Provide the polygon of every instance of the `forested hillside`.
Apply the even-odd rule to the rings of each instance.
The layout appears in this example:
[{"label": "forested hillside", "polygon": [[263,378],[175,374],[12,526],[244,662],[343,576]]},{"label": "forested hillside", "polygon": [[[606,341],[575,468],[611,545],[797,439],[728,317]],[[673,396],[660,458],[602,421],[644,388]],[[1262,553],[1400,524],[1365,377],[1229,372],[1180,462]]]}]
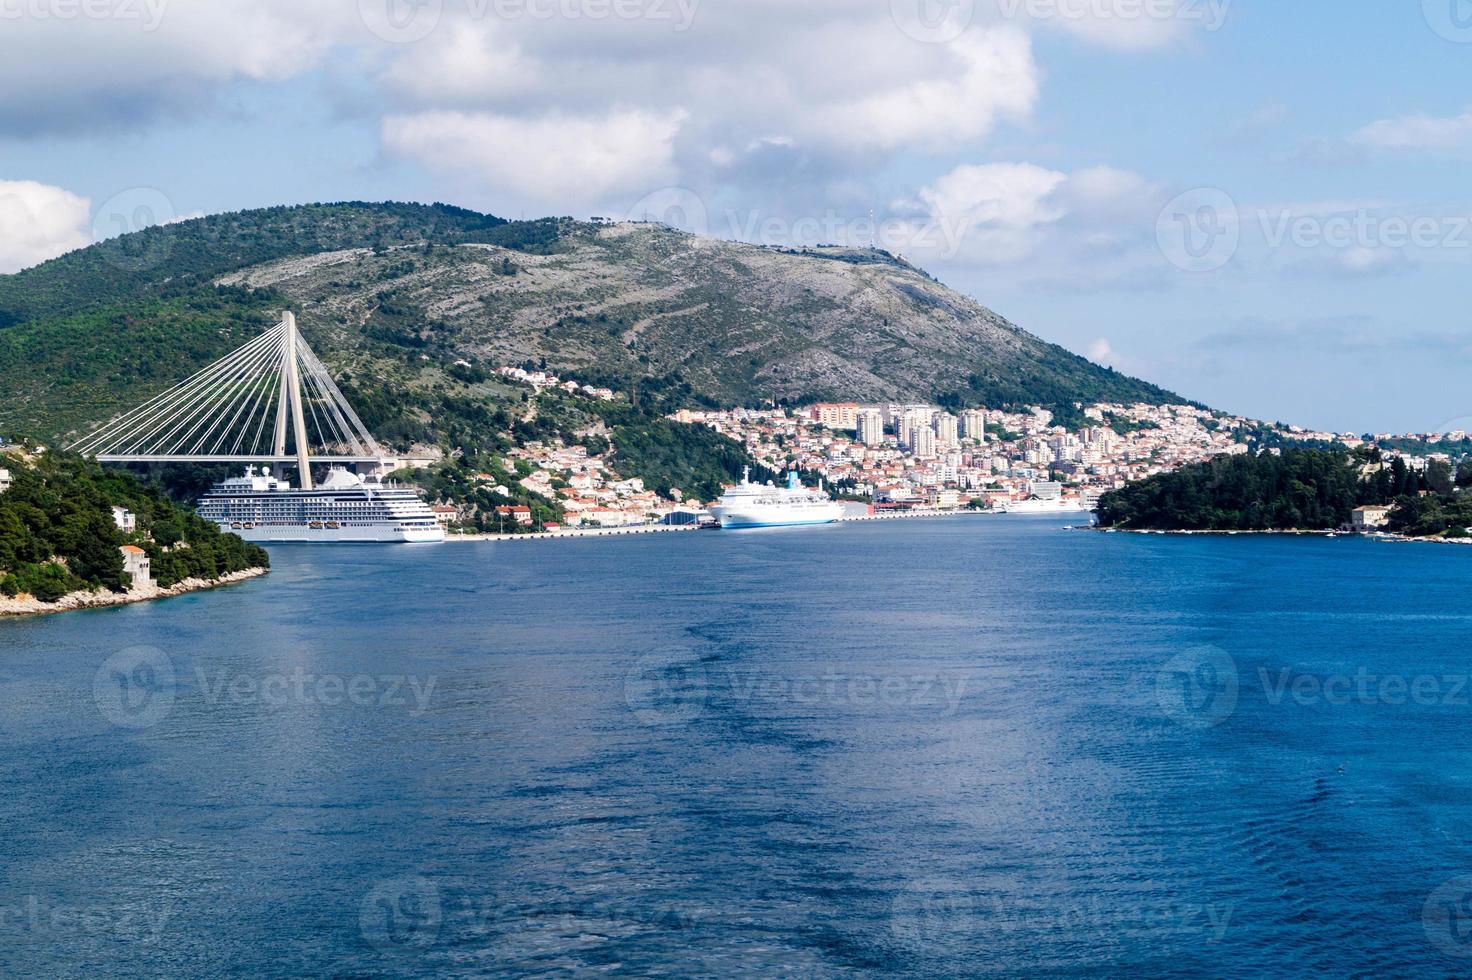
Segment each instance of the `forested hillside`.
[{"label": "forested hillside", "polygon": [[1105,527],[1139,530],[1255,531],[1260,530],[1331,530],[1349,525],[1355,507],[1367,505],[1393,506],[1390,528],[1417,536],[1448,534],[1464,537],[1472,523],[1472,493],[1461,492],[1472,486],[1472,465],[1464,465],[1456,474],[1445,461],[1431,460],[1424,472],[1412,471],[1399,456],[1386,464],[1377,450],[1284,449],[1280,452],[1222,457],[1161,474],[1104,495],[1098,507],[1098,523]]},{"label": "forested hillside", "polygon": [[[154,581],[167,588],[187,578],[213,579],[234,572],[270,566],[266,551],[231,534],[221,534],[214,525],[169,502],[162,493],[125,473],[104,469],[71,453],[49,452],[36,456],[0,452],[0,468],[9,469],[13,485],[0,495],[0,591],[7,595],[29,594],[49,603],[70,592],[85,590],[126,590],[120,546],[135,543],[150,555]],[[137,519],[137,532],[125,535],[113,521],[113,506],[129,509]]]}]

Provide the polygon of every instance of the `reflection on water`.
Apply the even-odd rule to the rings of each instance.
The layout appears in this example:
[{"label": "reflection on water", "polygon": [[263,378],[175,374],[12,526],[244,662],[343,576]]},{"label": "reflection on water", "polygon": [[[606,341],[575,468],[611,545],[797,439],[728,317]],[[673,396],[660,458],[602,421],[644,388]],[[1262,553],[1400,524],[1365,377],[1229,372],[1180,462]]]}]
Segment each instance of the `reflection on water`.
[{"label": "reflection on water", "polygon": [[1459,972],[1472,855],[1465,814],[1472,811],[1472,689],[1454,696],[1472,634],[1466,607],[1472,555],[1455,548],[1383,546],[1356,540],[1134,537],[1062,531],[1058,520],[975,520],[866,523],[776,535],[711,533],[533,544],[451,544],[436,548],[275,548],[269,578],[157,604],[0,624],[0,828],[0,972],[19,975],[424,975],[603,969],[639,974],[1134,973],[1146,975]]}]

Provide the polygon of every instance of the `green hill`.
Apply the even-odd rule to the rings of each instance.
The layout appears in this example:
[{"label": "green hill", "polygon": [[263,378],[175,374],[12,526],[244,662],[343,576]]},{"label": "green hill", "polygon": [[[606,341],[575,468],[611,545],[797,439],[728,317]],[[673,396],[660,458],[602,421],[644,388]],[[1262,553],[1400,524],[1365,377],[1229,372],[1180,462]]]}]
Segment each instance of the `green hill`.
[{"label": "green hill", "polygon": [[255,335],[287,305],[297,311],[306,336],[355,399],[375,433],[393,445],[443,441],[520,393],[454,375],[453,363],[464,359],[480,367],[529,362],[628,391],[658,390],[660,404],[753,404],[764,400],[887,399],[1004,406],[1038,402],[1067,412],[1075,401],[1180,401],[1176,396],[1046,343],[885,252],[833,248],[781,250],[700,238],[649,223],[591,224],[562,219],[515,222],[444,205],[342,203],[266,209],[185,221],[121,237],[0,279],[0,428],[56,439],[76,434],[147,398]]}]

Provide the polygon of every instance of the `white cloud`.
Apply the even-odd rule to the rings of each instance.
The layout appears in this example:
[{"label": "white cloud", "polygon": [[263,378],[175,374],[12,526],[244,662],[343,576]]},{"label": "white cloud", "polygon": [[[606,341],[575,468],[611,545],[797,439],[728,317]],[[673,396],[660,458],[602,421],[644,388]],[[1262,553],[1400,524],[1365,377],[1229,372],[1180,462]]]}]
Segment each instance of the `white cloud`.
[{"label": "white cloud", "polygon": [[910,222],[914,235],[906,249],[923,260],[955,261],[973,265],[1005,264],[1025,259],[1045,249],[1054,258],[1087,253],[1096,257],[1121,252],[1137,240],[1158,209],[1159,187],[1136,174],[1107,167],[1088,168],[1069,174],[1028,163],[993,163],[960,166],[921,189],[912,208],[924,216]]},{"label": "white cloud", "polygon": [[964,165],[939,178],[919,193],[931,213],[964,220],[974,225],[1025,229],[1059,220],[1066,213],[1057,202],[1051,200],[1053,193],[1068,180],[1067,175],[1027,163],[994,163],[981,165]]},{"label": "white cloud", "polygon": [[0,273],[11,273],[90,244],[90,201],[60,188],[28,180],[0,180]]},{"label": "white cloud", "polygon": [[1000,118],[1024,119],[1030,115],[1039,94],[1039,75],[1027,36],[1018,30],[973,31],[944,49],[926,70],[879,90],[845,102],[814,104],[808,127],[835,145],[894,150],[917,142],[933,148],[963,144],[988,135]]},{"label": "white cloud", "polygon": [[213,95],[234,81],[282,81],[318,64],[331,45],[364,31],[353,10],[282,0],[141,0],[100,5],[110,16],[23,16],[4,19],[0,43],[0,131],[23,133],[68,132],[134,128],[165,112],[198,112],[209,107]]},{"label": "white cloud", "polygon": [[490,187],[509,191],[565,214],[570,206],[607,203],[613,195],[671,180],[672,143],[685,116],[679,111],[660,113],[623,109],[600,116],[569,116],[554,114],[530,119],[490,113],[443,111],[391,116],[383,122],[383,139],[389,151],[414,158],[433,169],[476,173]]},{"label": "white cloud", "polygon": [[1225,26],[1234,0],[992,0],[987,6],[996,15],[1013,22],[1061,30],[1092,44],[1123,50],[1144,50],[1179,43],[1199,30],[1216,31]]},{"label": "white cloud", "polygon": [[1086,356],[1094,362],[1107,365],[1112,363],[1116,357],[1108,338],[1098,338],[1090,343],[1086,351]]},{"label": "white cloud", "polygon": [[1362,128],[1350,140],[1355,145],[1377,149],[1400,150],[1449,150],[1472,149],[1472,111],[1459,116],[1449,118],[1415,115],[1377,121]]},{"label": "white cloud", "polygon": [[381,80],[395,96],[406,97],[422,105],[451,106],[484,106],[491,102],[525,101],[526,95],[544,82],[540,63],[525,54],[517,41],[486,25],[452,24],[410,47],[408,52],[390,64],[382,74]]}]

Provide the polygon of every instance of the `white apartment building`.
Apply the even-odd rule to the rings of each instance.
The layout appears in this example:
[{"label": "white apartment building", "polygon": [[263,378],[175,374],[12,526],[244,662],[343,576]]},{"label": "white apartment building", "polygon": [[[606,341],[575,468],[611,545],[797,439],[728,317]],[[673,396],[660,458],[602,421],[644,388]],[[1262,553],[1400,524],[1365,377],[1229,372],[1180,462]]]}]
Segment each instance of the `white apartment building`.
[{"label": "white apartment building", "polygon": [[933,459],[937,454],[936,437],[933,429],[927,426],[916,426],[910,430],[910,442],[909,447],[913,455],[919,459]]},{"label": "white apartment building", "polygon": [[935,434],[937,448],[944,450],[958,447],[960,443],[957,417],[948,413],[940,413],[935,416],[932,424],[932,428]]},{"label": "white apartment building", "polygon": [[859,413],[856,418],[857,440],[867,446],[877,446],[883,444],[884,432],[884,420],[881,412],[874,409],[868,409]]},{"label": "white apartment building", "polygon": [[984,442],[986,437],[985,427],[987,419],[985,411],[978,409],[968,409],[961,413],[959,421],[960,433],[963,437],[979,442]]},{"label": "white apartment building", "polygon": [[910,408],[904,411],[899,418],[896,429],[904,446],[913,449],[915,442],[915,433],[922,430],[931,434],[933,440],[932,420],[935,414],[934,410]]},{"label": "white apartment building", "polygon": [[3,493],[10,488],[12,481],[10,471],[4,468],[0,468],[0,493]]}]

